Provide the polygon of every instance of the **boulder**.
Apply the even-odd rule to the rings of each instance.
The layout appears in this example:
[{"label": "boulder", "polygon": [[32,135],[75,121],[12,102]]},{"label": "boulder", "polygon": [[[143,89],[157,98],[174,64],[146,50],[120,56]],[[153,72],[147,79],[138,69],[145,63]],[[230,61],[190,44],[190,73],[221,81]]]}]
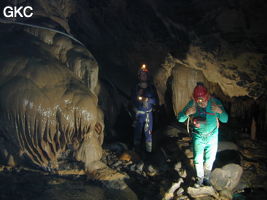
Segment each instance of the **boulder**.
[{"label": "boulder", "polygon": [[211,174],[210,181],[212,185],[215,189],[219,191],[223,190],[227,190],[232,191],[238,184],[242,175],[243,171],[242,167],[236,164],[228,164],[221,168],[217,168],[214,170],[213,170]]},{"label": "boulder", "polygon": [[210,196],[215,197],[213,198],[218,199],[219,197],[219,196],[214,188],[210,186],[205,186],[203,187],[196,188],[192,187],[188,187],[187,192],[192,198],[198,198]]},{"label": "boulder", "polygon": [[227,141],[222,141],[218,143],[218,151],[216,152],[220,152],[226,150],[233,150],[238,151],[239,148],[238,147],[235,143]]}]

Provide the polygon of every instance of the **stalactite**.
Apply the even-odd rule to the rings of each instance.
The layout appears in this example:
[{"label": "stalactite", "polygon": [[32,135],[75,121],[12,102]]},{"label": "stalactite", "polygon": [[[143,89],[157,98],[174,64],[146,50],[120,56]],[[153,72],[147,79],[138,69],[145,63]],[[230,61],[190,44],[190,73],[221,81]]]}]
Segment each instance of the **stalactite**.
[{"label": "stalactite", "polygon": [[239,127],[241,127],[241,134],[250,134],[251,132],[251,126],[252,118],[255,117],[255,114],[253,110],[255,110],[255,100],[248,97],[234,97],[236,98],[231,98],[230,115],[231,120]]}]

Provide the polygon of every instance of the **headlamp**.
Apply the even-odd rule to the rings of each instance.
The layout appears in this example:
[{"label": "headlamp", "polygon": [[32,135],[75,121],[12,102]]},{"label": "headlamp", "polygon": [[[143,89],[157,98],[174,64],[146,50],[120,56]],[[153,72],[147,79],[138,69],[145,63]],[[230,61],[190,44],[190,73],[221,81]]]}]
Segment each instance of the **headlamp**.
[{"label": "headlamp", "polygon": [[205,101],[204,98],[198,98],[196,102],[199,103],[203,103]]},{"label": "headlamp", "polygon": [[141,71],[148,72],[148,70],[145,64],[144,63],[141,67]]}]

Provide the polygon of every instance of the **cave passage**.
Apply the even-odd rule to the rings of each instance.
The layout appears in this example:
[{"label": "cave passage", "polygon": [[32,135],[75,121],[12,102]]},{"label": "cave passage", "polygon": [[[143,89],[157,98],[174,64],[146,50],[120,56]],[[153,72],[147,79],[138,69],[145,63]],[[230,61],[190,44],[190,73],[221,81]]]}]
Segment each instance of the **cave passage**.
[{"label": "cave passage", "polygon": [[[267,199],[267,135],[267,109],[266,105],[267,67],[267,30],[266,26],[267,4],[265,0],[167,0],[115,0],[63,0],[59,1],[49,0],[43,2],[36,0],[3,0],[0,4],[0,200],[22,199],[29,200],[63,199],[67,200],[78,199],[132,199],[178,200],[205,199]],[[197,148],[204,144],[194,145],[199,141],[197,136],[200,132],[218,137],[204,147],[205,157],[197,159]],[[205,162],[203,172],[209,175],[206,184],[198,182],[198,162]],[[207,167],[214,154],[209,151],[217,152],[212,168]],[[12,18],[5,13],[7,5]],[[218,149],[207,148],[218,143]],[[201,183],[198,188],[195,183]],[[196,91],[197,83],[200,88]]]}]

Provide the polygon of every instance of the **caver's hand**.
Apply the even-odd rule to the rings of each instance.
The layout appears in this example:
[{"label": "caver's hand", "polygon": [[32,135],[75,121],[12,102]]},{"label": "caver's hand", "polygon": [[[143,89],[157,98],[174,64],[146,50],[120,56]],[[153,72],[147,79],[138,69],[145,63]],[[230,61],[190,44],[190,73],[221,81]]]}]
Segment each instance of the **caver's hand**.
[{"label": "caver's hand", "polygon": [[222,110],[218,105],[214,104],[210,107],[212,107],[212,110],[213,112],[221,114],[223,111]]},{"label": "caver's hand", "polygon": [[196,109],[194,105],[193,107],[190,107],[186,110],[185,114],[188,116],[196,113]]},{"label": "caver's hand", "polygon": [[137,99],[142,102],[147,102],[148,100],[148,98],[146,97],[138,96]]}]

